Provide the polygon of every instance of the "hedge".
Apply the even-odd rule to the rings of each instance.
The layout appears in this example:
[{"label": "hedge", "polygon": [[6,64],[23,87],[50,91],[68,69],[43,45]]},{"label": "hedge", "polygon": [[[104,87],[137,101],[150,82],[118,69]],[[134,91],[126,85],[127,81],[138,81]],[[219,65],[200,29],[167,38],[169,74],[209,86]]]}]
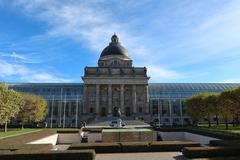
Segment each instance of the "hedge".
[{"label": "hedge", "polygon": [[210,146],[223,146],[236,147],[240,147],[240,140],[211,140],[209,143]]},{"label": "hedge", "polygon": [[0,154],[0,159],[3,160],[44,160],[77,160],[81,159],[86,160],[95,160],[95,151],[93,150],[70,150],[72,151],[67,150],[65,151],[58,151],[34,152],[29,152],[23,153],[25,152],[18,153],[14,152],[8,153]]},{"label": "hedge", "polygon": [[0,150],[0,155],[5,154],[7,154],[11,153],[11,150]]},{"label": "hedge", "polygon": [[46,151],[50,150],[54,147],[53,146],[52,144],[30,144],[14,145],[10,145],[4,144],[6,145],[0,145],[0,151],[3,150],[15,151],[16,150],[31,150]]},{"label": "hedge", "polygon": [[75,150],[90,149],[94,149],[96,153],[117,153],[121,152],[121,148],[119,143],[83,143],[79,144],[74,144],[69,147],[68,150]]},{"label": "hedge", "polygon": [[63,134],[72,133],[79,133],[80,130],[57,130],[57,133]]},{"label": "hedge", "polygon": [[182,151],[183,155],[189,158],[199,158],[216,157],[235,156],[239,156],[240,154],[240,148],[228,147],[184,147]]},{"label": "hedge", "polygon": [[121,151],[124,152],[148,152],[149,150],[149,143],[147,142],[123,142],[119,144],[121,145]]},{"label": "hedge", "polygon": [[153,152],[170,151],[180,151],[183,149],[181,148],[188,147],[197,147],[201,146],[200,143],[191,141],[152,141],[154,142],[150,142],[150,151]]},{"label": "hedge", "polygon": [[97,133],[101,133],[102,132],[102,128],[82,128],[82,131],[86,132]]},{"label": "hedge", "polygon": [[41,131],[34,132],[23,134],[18,136],[10,137],[2,139],[0,139],[0,145],[4,145],[8,144],[15,145],[20,145],[28,143],[32,141],[34,141],[48,136],[56,134],[56,131],[52,130],[43,130]]}]

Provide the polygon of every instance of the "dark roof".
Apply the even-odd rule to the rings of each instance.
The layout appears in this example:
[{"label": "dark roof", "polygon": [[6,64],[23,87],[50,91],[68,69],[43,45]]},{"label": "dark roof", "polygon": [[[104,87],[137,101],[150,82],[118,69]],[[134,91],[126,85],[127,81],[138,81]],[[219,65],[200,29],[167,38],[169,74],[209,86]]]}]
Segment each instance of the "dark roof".
[{"label": "dark roof", "polygon": [[101,57],[111,55],[121,55],[127,58],[128,58],[128,53],[127,49],[126,49],[120,44],[119,39],[117,36],[117,35],[114,34],[111,39],[111,41],[108,46],[104,48],[100,56]]}]

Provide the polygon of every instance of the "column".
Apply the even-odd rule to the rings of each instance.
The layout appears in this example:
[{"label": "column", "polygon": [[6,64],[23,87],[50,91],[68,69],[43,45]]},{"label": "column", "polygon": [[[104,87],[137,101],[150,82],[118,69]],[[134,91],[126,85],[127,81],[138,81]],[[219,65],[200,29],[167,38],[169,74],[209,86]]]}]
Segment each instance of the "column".
[{"label": "column", "polygon": [[137,113],[136,102],[136,85],[131,86],[133,87],[132,90],[132,101],[133,109],[133,113]]},{"label": "column", "polygon": [[170,122],[171,127],[172,125],[172,113],[171,100],[169,98],[169,110]]},{"label": "column", "polygon": [[109,115],[112,114],[112,86],[110,83],[108,86],[108,113]]},{"label": "column", "polygon": [[179,100],[180,104],[180,109],[181,123],[182,127],[184,125],[183,121],[183,117],[182,106],[182,100],[181,99]]},{"label": "column", "polygon": [[152,103],[152,100],[149,100],[150,113],[150,114],[153,118],[154,113],[153,115]]},{"label": "column", "polygon": [[87,85],[85,84],[83,88],[83,103],[84,101],[83,106],[83,114],[86,114],[87,112],[87,103],[88,105],[87,100]]},{"label": "column", "polygon": [[124,84],[121,84],[120,87],[120,102],[121,112],[124,113],[125,113],[124,110]]},{"label": "column", "polygon": [[145,88],[146,104],[145,105],[145,113],[148,114],[149,112],[149,98],[148,85],[146,85]]},{"label": "column", "polygon": [[158,97],[158,118],[159,128],[161,124],[161,114],[160,105],[160,101]]},{"label": "column", "polygon": [[54,94],[52,97],[52,104],[51,117],[51,121],[50,126],[52,129],[53,125],[53,117],[54,103]]},{"label": "column", "polygon": [[75,117],[75,128],[79,127],[78,126],[78,108],[79,110],[78,105],[78,94],[76,97],[76,108],[75,112],[76,110]]},{"label": "column", "polygon": [[61,95],[60,99],[61,97],[60,104],[60,113],[59,126],[60,128],[62,125],[62,110],[63,104],[62,106],[63,102],[63,97],[62,99],[63,92],[63,88],[61,88]]},{"label": "column", "polygon": [[96,114],[99,115],[100,114],[99,111],[99,101],[100,97],[99,96],[100,90],[100,86],[98,83],[96,86]]}]

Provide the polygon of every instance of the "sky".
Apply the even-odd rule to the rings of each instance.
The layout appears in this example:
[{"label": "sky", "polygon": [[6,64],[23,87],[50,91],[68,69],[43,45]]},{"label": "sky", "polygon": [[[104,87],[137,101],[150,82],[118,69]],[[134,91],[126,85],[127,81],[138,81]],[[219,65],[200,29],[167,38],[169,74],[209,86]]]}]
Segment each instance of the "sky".
[{"label": "sky", "polygon": [[130,56],[133,61],[133,65],[137,67],[147,67],[147,72],[151,83],[227,83],[240,83],[240,0],[203,0],[199,1],[193,0],[112,0],[0,0],[0,81],[6,82],[75,83],[82,83],[81,77],[85,66],[97,66],[97,62],[102,51],[109,43],[111,37],[115,32],[118,36],[122,45],[127,48]]}]

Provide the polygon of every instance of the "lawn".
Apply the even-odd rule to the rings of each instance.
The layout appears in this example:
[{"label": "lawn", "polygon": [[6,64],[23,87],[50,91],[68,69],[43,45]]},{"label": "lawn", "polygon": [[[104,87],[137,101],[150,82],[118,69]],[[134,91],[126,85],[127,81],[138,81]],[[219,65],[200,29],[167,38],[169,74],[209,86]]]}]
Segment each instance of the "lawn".
[{"label": "lawn", "polygon": [[3,129],[1,127],[0,132],[0,139],[2,139],[8,137],[16,136],[24,134],[38,131],[42,130],[43,129],[29,128],[22,129],[18,128],[10,128],[9,127],[8,132],[5,133]]},{"label": "lawn", "polygon": [[211,131],[216,131],[228,133],[232,133],[239,134],[240,136],[240,126],[234,126],[234,127],[231,125],[229,125],[229,129],[227,130],[225,129],[225,125],[221,124],[222,125],[212,125],[209,129],[208,125],[198,125],[198,128]]}]

